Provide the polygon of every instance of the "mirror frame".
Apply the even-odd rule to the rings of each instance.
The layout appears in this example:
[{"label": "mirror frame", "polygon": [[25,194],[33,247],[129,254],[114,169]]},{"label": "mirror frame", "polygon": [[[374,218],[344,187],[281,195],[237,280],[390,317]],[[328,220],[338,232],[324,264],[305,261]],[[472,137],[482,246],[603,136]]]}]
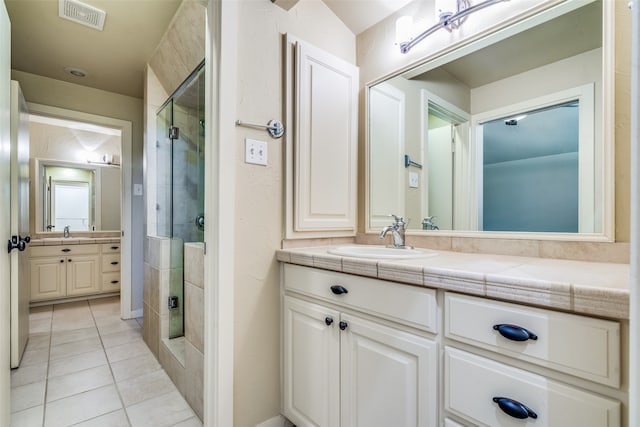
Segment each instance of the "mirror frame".
[{"label": "mirror frame", "polygon": [[[615,119],[614,114],[615,92],[614,69],[615,63],[614,2],[602,0],[602,118],[602,149],[594,155],[602,158],[602,173],[600,179],[602,183],[602,195],[600,199],[602,210],[602,233],[508,232],[448,230],[430,230],[408,229],[406,235],[438,237],[498,238],[502,239],[615,242]],[[589,3],[577,3],[570,0],[565,0],[557,4],[553,4],[542,10],[536,10],[528,14],[523,14],[502,26],[495,26],[485,32],[473,35],[456,42],[433,54],[427,55],[408,65],[367,83],[364,87],[364,95],[365,171],[365,234],[379,234],[379,229],[371,227],[370,208],[370,142],[369,115],[370,91],[372,87],[391,78],[404,75],[409,78],[435,68],[473,52],[584,6]]]}]

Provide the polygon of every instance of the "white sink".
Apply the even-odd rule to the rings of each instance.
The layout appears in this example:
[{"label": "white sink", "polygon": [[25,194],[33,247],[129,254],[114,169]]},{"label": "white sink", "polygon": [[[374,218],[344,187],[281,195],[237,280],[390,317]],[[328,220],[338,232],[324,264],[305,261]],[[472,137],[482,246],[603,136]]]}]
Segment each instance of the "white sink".
[{"label": "white sink", "polygon": [[391,259],[397,259],[416,258],[429,257],[437,255],[436,251],[425,249],[396,248],[383,246],[365,245],[351,245],[349,246],[342,246],[328,250],[328,253],[336,255],[351,257],[364,258]]}]

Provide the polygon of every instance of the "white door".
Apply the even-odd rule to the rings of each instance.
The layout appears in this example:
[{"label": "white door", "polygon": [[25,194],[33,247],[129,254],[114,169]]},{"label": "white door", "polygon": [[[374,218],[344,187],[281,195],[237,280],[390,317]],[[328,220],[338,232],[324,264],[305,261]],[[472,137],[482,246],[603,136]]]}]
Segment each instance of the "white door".
[{"label": "white door", "polygon": [[[0,239],[6,244],[10,236],[10,107],[10,42],[11,36],[9,19],[4,2],[0,2]],[[10,423],[10,285],[10,255],[5,251],[0,251],[0,425],[7,427]]]},{"label": "white door", "polygon": [[389,84],[383,83],[371,88],[369,93],[370,99],[369,122],[370,158],[371,170],[375,170],[376,174],[371,174],[370,179],[369,209],[370,213],[370,228],[376,229],[381,228],[390,224],[389,213],[405,217],[405,190],[406,186],[404,182],[405,169],[403,164],[405,145],[404,137],[405,131],[405,93]]},{"label": "white door", "polygon": [[284,329],[283,333],[284,349],[283,362],[284,370],[284,415],[298,426],[332,427],[340,425],[340,398],[339,394],[340,364],[339,312],[295,298],[284,297]]},{"label": "white door", "polygon": [[358,317],[342,314],[340,327],[345,329],[341,334],[341,404],[342,412],[341,427],[386,427],[390,426],[409,427],[421,427],[436,426],[438,421],[438,358],[437,345],[434,341],[412,334],[367,321]]},{"label": "white door", "polygon": [[428,207],[427,216],[435,216],[433,223],[443,230],[453,230],[453,188],[454,182],[452,133],[453,125],[447,122],[444,126],[433,128],[428,131],[427,152],[427,157],[428,181],[431,185],[425,186],[428,190]]},{"label": "white door", "polygon": [[[26,101],[22,95],[18,82],[12,80],[11,85],[11,226],[11,236],[16,235],[24,239],[29,235],[29,145],[28,112]],[[27,252],[14,250],[11,254],[11,368],[18,367],[27,342],[29,330],[29,270]]]}]

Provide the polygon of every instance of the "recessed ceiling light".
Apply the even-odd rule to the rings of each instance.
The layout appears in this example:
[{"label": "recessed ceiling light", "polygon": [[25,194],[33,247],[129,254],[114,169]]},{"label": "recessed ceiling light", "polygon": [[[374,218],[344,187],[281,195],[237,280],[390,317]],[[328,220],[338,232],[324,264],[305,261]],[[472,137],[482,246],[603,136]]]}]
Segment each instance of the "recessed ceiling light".
[{"label": "recessed ceiling light", "polygon": [[86,71],[78,68],[70,67],[66,67],[64,70],[69,74],[75,77],[83,78],[87,76],[88,74]]}]

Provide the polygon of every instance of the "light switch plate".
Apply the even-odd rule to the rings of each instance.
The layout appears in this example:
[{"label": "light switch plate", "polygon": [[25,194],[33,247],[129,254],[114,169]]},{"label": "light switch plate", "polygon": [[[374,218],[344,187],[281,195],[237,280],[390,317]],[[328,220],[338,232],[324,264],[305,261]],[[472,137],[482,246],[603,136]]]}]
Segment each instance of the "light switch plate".
[{"label": "light switch plate", "polygon": [[419,186],[419,177],[418,173],[414,172],[409,172],[409,187],[412,188],[418,188]]},{"label": "light switch plate", "polygon": [[266,166],[268,161],[267,150],[267,144],[265,141],[261,141],[247,138],[245,140],[245,162],[252,164],[262,165]]}]

